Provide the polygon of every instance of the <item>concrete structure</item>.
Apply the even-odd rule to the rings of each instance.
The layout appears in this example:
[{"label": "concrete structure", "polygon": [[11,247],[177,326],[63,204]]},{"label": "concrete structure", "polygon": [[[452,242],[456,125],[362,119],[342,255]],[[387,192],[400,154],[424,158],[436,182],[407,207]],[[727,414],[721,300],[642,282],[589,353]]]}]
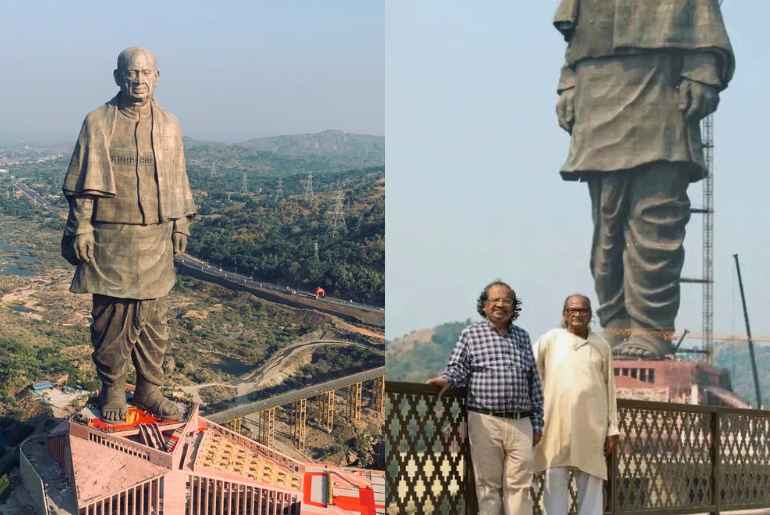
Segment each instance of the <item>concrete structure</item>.
[{"label": "concrete structure", "polygon": [[703,362],[660,360],[614,360],[614,368],[617,396],[622,398],[663,402],[750,408],[750,406],[731,391],[729,376],[726,371],[721,371]]},{"label": "concrete structure", "polygon": [[109,425],[98,419],[80,416],[63,422],[48,435],[44,446],[41,437],[20,449],[25,467],[24,482],[37,512],[79,515],[175,515],[340,514],[384,515],[384,472],[297,461],[202,417],[196,404],[182,422],[163,421],[132,407],[126,424]]}]

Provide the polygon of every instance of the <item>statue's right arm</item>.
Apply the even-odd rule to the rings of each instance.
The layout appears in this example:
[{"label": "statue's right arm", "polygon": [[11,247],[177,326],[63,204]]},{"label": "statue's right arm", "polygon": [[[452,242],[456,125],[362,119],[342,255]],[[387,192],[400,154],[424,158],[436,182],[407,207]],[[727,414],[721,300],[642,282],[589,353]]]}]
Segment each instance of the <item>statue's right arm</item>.
[{"label": "statue's right arm", "polygon": [[566,64],[562,67],[557,91],[559,95],[557,102],[556,110],[559,126],[569,133],[571,133],[574,122],[574,100],[575,78],[574,70]]},{"label": "statue's right arm", "polygon": [[75,257],[78,262],[89,264],[93,262],[94,258],[94,250],[95,242],[93,232],[92,220],[94,205],[94,199],[90,197],[67,197],[69,205],[69,214],[65,234],[73,237],[73,248]]}]

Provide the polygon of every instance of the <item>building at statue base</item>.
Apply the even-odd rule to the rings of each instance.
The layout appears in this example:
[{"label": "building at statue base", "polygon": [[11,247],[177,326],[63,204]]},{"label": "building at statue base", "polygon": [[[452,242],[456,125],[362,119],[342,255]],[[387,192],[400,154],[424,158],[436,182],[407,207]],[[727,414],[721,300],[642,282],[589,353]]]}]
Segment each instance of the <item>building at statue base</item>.
[{"label": "building at statue base", "polygon": [[702,362],[667,360],[628,360],[618,359],[613,361],[617,396],[619,398],[676,403],[725,406],[739,408],[752,408],[731,390],[730,381],[728,373]]},{"label": "building at statue base", "polygon": [[109,425],[96,418],[74,418],[63,422],[46,436],[28,439],[20,448],[20,469],[23,481],[37,512],[79,515],[255,515],[355,514],[368,515],[384,514],[384,472],[300,462],[199,416],[196,404],[182,422],[162,421],[132,407],[127,424]]}]

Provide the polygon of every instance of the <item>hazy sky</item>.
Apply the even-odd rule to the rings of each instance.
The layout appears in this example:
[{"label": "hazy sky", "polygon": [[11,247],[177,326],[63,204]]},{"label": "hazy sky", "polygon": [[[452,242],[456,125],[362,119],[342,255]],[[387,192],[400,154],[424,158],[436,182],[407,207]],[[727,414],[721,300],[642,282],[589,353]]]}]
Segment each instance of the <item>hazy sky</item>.
[{"label": "hazy sky", "polygon": [[[568,150],[568,137],[557,125],[554,110],[558,72],[563,60],[564,42],[550,24],[556,1],[513,2],[506,0],[471,2],[455,0],[388,1],[386,15],[387,252],[386,256],[387,336],[392,338],[414,329],[474,316],[474,300],[483,284],[498,277],[511,282],[525,302],[520,323],[535,336],[558,324],[563,297],[574,290],[589,293],[595,300],[588,262],[592,226],[586,185],[562,181],[557,172]],[[715,121],[716,144],[715,203],[715,334],[745,334],[732,253],[740,254],[753,332],[760,336],[770,335],[770,289],[767,282],[770,275],[770,173],[767,128],[770,112],[770,47],[766,21],[770,16],[770,3],[726,0],[722,8],[737,58],[737,74],[722,99]],[[701,333],[701,286],[684,285],[678,327]],[[701,220],[694,214],[687,230],[685,275],[701,275]],[[689,188],[693,206],[701,205],[701,187]]]},{"label": "hazy sky", "polygon": [[219,2],[190,0],[158,1],[136,0],[129,2],[0,0],[3,27],[0,31],[0,141],[74,142],[84,115],[117,92],[112,76],[117,54],[128,46],[144,46],[155,52],[161,74],[157,95],[162,105],[179,116],[186,134],[196,138],[231,142],[257,137],[334,129],[381,135],[384,130],[384,5],[382,1],[333,0],[259,0]]}]

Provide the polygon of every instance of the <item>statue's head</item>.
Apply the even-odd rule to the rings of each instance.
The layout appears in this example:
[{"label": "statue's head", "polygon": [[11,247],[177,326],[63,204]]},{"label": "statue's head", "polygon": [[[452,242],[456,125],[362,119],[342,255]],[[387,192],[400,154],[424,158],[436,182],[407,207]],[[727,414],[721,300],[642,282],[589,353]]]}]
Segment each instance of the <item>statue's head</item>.
[{"label": "statue's head", "polygon": [[159,76],[159,72],[156,65],[155,56],[148,50],[142,48],[132,47],[124,50],[118,55],[117,66],[113,73],[114,78],[121,91],[123,98],[132,103],[143,104],[152,99]]}]

